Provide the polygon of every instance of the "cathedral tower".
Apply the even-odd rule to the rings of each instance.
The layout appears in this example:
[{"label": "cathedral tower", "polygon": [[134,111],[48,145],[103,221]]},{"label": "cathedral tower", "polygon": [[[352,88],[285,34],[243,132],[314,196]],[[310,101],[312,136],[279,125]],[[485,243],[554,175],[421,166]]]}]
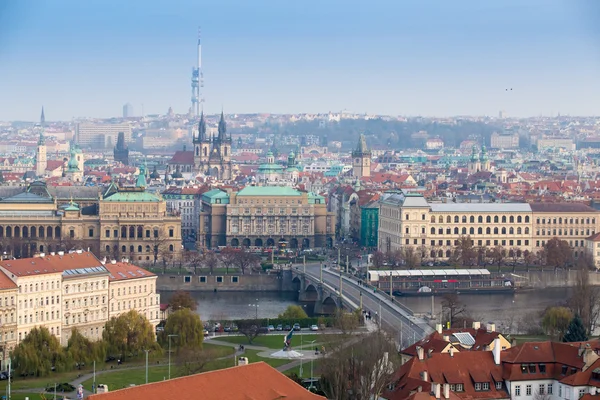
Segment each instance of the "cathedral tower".
[{"label": "cathedral tower", "polygon": [[370,176],[371,158],[371,152],[367,148],[365,136],[361,133],[359,140],[358,145],[356,150],[352,152],[353,166],[353,176],[358,178]]},{"label": "cathedral tower", "polygon": [[36,172],[37,176],[42,176],[45,174],[47,166],[47,151],[45,142],[44,131],[45,119],[43,106],[42,108],[40,120],[40,132],[37,146],[36,157]]}]

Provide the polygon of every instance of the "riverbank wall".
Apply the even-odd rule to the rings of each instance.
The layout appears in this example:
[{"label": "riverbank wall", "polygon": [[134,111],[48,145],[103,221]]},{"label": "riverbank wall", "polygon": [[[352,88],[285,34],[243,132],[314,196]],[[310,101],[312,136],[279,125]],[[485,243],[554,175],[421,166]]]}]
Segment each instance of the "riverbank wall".
[{"label": "riverbank wall", "polygon": [[[550,270],[546,271],[536,271],[509,273],[504,275],[514,281],[516,286],[532,287],[538,289],[557,287],[575,287],[577,283],[578,270]],[[595,286],[600,286],[600,272],[589,272],[589,284]]]},{"label": "riverbank wall", "polygon": [[257,274],[229,274],[201,275],[188,275],[168,274],[158,275],[157,284],[158,291],[176,291],[180,290],[192,292],[253,292],[257,291],[270,292],[290,292],[294,291],[294,286],[292,283],[292,275],[291,271],[281,271],[281,274],[277,273],[269,274],[265,273]]}]

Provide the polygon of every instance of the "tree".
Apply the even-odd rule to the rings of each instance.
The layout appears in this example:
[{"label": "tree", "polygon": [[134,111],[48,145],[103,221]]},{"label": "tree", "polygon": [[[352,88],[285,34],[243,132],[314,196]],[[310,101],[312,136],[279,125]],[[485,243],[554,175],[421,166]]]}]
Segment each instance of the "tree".
[{"label": "tree", "polygon": [[202,260],[202,264],[209,269],[209,271],[211,275],[214,273],[214,269],[217,267],[219,260],[216,254],[212,251],[208,250],[203,255]]},{"label": "tree", "polygon": [[588,339],[587,333],[582,321],[580,317],[576,314],[569,324],[567,329],[563,338],[563,342],[578,342],[587,341]]},{"label": "tree", "polygon": [[567,304],[573,313],[580,316],[587,332],[592,332],[597,321],[600,316],[600,288],[591,285],[589,273],[590,269],[594,268],[594,263],[592,257],[588,254],[582,254],[577,261],[577,272],[575,289],[572,296],[567,300]]},{"label": "tree", "polygon": [[456,326],[459,322],[457,318],[466,315],[466,306],[460,302],[456,294],[445,294],[442,299],[442,311],[446,316],[449,323],[451,327]]},{"label": "tree", "polygon": [[38,377],[43,377],[49,375],[53,368],[58,372],[65,372],[68,368],[68,362],[67,357],[57,338],[51,334],[46,327],[34,327],[12,352],[12,365],[17,375],[32,375]]},{"label": "tree", "polygon": [[509,250],[509,255],[511,258],[512,263],[513,267],[513,271],[514,273],[514,268],[521,257],[522,254],[520,248],[516,247],[514,247]]},{"label": "tree", "polygon": [[373,251],[371,260],[374,268],[378,269],[382,268],[384,263],[385,263],[385,254],[378,250],[374,252]]},{"label": "tree", "polygon": [[297,305],[291,305],[286,308],[286,310],[281,314],[279,314],[278,319],[296,320],[309,318],[307,314],[301,306]]},{"label": "tree", "polygon": [[504,261],[506,254],[506,253],[505,249],[501,246],[495,246],[491,251],[490,258],[492,259],[492,263],[497,265],[499,270]]},{"label": "tree", "polygon": [[546,334],[550,336],[552,340],[556,341],[564,337],[564,335],[573,317],[571,311],[565,307],[549,307],[544,313],[542,320],[542,326]]},{"label": "tree", "polygon": [[141,350],[159,349],[155,340],[155,334],[152,326],[144,316],[140,314],[134,309],[117,317],[111,318],[106,324],[102,335],[105,342],[107,343],[109,351],[119,354],[123,358],[132,354],[138,354]]},{"label": "tree", "polygon": [[401,258],[403,262],[403,266],[408,269],[414,269],[420,266],[421,262],[421,252],[416,250],[413,246],[405,246],[402,250]]},{"label": "tree", "polygon": [[243,247],[238,249],[236,248],[228,247],[222,250],[221,255],[225,263],[238,267],[241,270],[242,274],[245,274],[246,269],[256,266],[260,264],[260,258]]},{"label": "tree", "polygon": [[106,357],[106,347],[104,341],[92,342],[81,334],[76,328],[72,328],[70,337],[68,341],[66,350],[69,358],[71,360],[81,369],[81,366],[91,363],[93,361],[103,361]]},{"label": "tree", "polygon": [[573,252],[568,242],[564,240],[561,240],[555,237],[549,240],[544,247],[546,253],[546,257],[548,265],[553,267],[556,269],[565,267],[572,264],[573,258]]},{"label": "tree", "polygon": [[181,375],[185,376],[202,372],[208,363],[218,358],[217,352],[213,349],[200,349],[198,348],[192,349],[187,348],[180,352],[176,356],[176,362],[179,366],[181,370]]},{"label": "tree", "polygon": [[177,291],[170,299],[169,305],[172,311],[177,311],[181,309],[186,308],[195,311],[197,308],[197,303],[195,299],[191,295],[189,292]]},{"label": "tree", "polygon": [[461,236],[457,241],[457,243],[453,251],[450,259],[452,263],[455,263],[464,266],[471,266],[475,264],[477,258],[477,254],[473,246],[473,242],[470,236]]},{"label": "tree", "polygon": [[[529,267],[533,265],[535,261],[535,255],[531,252],[529,250],[525,250],[523,253],[523,256],[524,262],[527,268],[529,269]],[[515,267],[513,267],[513,272],[515,272]]]},{"label": "tree", "polygon": [[249,344],[252,344],[253,340],[261,334],[260,324],[260,320],[242,320],[244,321],[239,321],[238,326],[238,332],[246,337]]},{"label": "tree", "polygon": [[333,326],[338,329],[344,334],[349,334],[355,331],[359,326],[359,319],[362,318],[362,310],[357,309],[355,312],[350,313],[338,308],[336,312],[334,317]]},{"label": "tree", "polygon": [[[167,344],[169,334],[170,335],[177,335],[177,341],[185,351],[190,351],[203,348],[202,347],[204,336],[204,328],[199,316],[189,308],[182,308],[170,314],[166,321],[166,323],[163,331],[160,335],[160,340],[164,345]],[[178,346],[178,353],[180,349]]]},{"label": "tree", "polygon": [[330,345],[329,355],[321,360],[321,387],[327,398],[332,399],[362,399],[379,398],[383,391],[392,381],[394,373],[400,364],[395,346],[383,331],[377,331],[364,335],[351,337],[347,340],[338,340]]}]

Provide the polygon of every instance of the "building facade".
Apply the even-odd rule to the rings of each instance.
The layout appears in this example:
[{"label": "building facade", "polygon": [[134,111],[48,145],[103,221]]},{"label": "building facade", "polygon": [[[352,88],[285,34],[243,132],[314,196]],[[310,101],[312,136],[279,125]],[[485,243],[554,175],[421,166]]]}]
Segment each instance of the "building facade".
[{"label": "building facade", "polygon": [[181,235],[184,241],[196,241],[199,227],[199,215],[202,210],[202,206],[201,197],[203,192],[207,191],[205,187],[189,187],[171,187],[164,190],[161,194],[167,205],[167,211],[175,215],[181,215]]},{"label": "building facade", "polygon": [[372,155],[367,146],[365,136],[361,133],[359,140],[357,148],[352,153],[353,176],[358,178],[370,176],[371,162],[371,157]]},{"label": "building facade", "polygon": [[519,148],[519,133],[507,134],[503,134],[495,132],[491,136],[491,148],[496,149],[512,149]]},{"label": "building facade", "polygon": [[201,115],[198,132],[198,136],[193,138],[194,150],[193,156],[194,164],[194,169],[197,173],[201,173],[208,176],[212,176],[219,180],[228,180],[232,179],[232,169],[231,152],[232,140],[231,135],[227,135],[227,130],[223,112],[218,125],[218,137],[208,137],[206,131],[206,125],[203,114]]},{"label": "building facade", "polygon": [[242,246],[273,247],[283,243],[290,248],[308,248],[332,246],[335,226],[335,215],[327,210],[324,197],[312,193],[299,191],[288,187],[248,186],[238,192],[228,193],[216,189],[203,195],[203,211],[200,215],[201,247]]},{"label": "building facade", "polygon": [[102,124],[80,123],[76,125],[75,135],[76,141],[81,147],[87,148],[100,149],[113,148],[117,142],[119,132],[123,132],[124,136],[126,142],[131,142],[131,134],[132,136],[131,125],[128,123],[116,124]]},{"label": "building facade", "polygon": [[568,242],[572,247],[576,258],[585,251],[585,238],[599,231],[599,212],[585,205],[569,203],[549,204],[505,203],[429,203],[422,195],[414,193],[393,194],[380,202],[378,249],[384,252],[400,250],[404,246],[419,248],[427,256],[438,258],[449,258],[458,240],[462,237],[470,236],[474,246],[489,248],[499,246],[522,255],[525,251],[536,253],[544,248],[547,241],[555,237]]},{"label": "building facade", "polygon": [[18,288],[15,282],[9,278],[6,274],[0,272],[0,366],[3,370],[7,369],[7,365],[10,354],[17,344],[18,331],[17,318],[17,304]]}]

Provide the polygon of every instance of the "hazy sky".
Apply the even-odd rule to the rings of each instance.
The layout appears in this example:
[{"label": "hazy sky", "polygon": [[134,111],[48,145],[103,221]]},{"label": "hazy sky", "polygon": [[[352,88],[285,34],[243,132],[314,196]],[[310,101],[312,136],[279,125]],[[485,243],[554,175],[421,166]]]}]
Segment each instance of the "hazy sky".
[{"label": "hazy sky", "polygon": [[595,115],[600,104],[600,1],[588,0],[450,0],[300,0],[188,0],[153,1],[149,0],[4,0],[0,2],[0,120],[37,119],[44,104],[47,120],[119,116],[126,101],[132,103],[136,114],[144,113],[165,113],[170,105],[178,113],[188,111],[191,96],[190,77],[196,58],[196,38],[198,25],[202,28],[205,111],[216,112],[223,106],[226,113],[268,112],[285,113],[347,111],[397,115],[496,115],[502,108],[510,115],[568,114]]}]

